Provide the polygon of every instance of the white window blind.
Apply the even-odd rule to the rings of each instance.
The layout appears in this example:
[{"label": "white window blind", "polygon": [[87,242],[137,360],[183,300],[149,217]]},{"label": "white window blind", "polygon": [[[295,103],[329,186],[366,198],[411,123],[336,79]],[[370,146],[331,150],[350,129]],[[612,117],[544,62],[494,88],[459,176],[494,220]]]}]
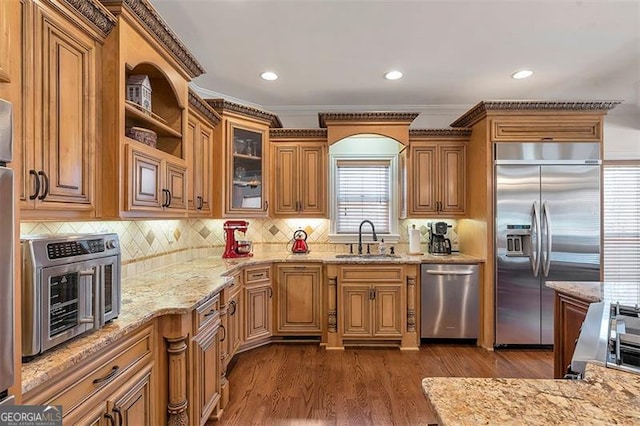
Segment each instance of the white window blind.
[{"label": "white window blind", "polygon": [[377,233],[390,233],[391,202],[390,197],[390,161],[370,161],[342,160],[337,162],[336,173],[336,233],[357,233],[360,223],[364,220],[369,220],[373,222]]},{"label": "white window blind", "polygon": [[640,165],[627,165],[605,164],[603,168],[603,219],[604,227],[603,244],[604,280],[609,281],[629,281],[640,282]]}]

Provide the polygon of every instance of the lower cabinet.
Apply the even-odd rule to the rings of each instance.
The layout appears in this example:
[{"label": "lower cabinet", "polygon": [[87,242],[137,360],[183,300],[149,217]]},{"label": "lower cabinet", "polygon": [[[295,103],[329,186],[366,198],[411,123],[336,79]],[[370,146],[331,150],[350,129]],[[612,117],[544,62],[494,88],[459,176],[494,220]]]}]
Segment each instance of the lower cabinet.
[{"label": "lower cabinet", "polygon": [[[419,344],[416,327],[416,309],[415,304],[417,292],[416,283],[417,278],[415,268],[411,269],[402,265],[378,265],[374,268],[368,265],[330,265],[327,270],[328,280],[329,329],[328,336],[328,347],[339,347],[352,342],[369,341],[373,343],[384,340],[398,342],[402,348],[412,347],[416,348]],[[335,312],[331,307],[336,306]]]},{"label": "lower cabinet", "polygon": [[575,298],[562,293],[555,292],[554,359],[554,378],[563,378],[566,373],[570,370],[571,361],[584,319],[585,319],[590,302]]},{"label": "lower cabinet", "polygon": [[276,266],[276,290],[275,309],[276,327],[275,334],[282,335],[318,335],[322,334],[321,315],[321,287],[322,265],[312,264],[284,264]]},{"label": "lower cabinet", "polygon": [[402,284],[357,285],[343,284],[342,289],[343,314],[342,331],[343,338],[369,338],[373,337],[402,338],[402,313],[403,309],[401,296],[402,292]]},{"label": "lower cabinet", "polygon": [[65,371],[23,395],[23,404],[36,405],[61,405],[63,409],[63,424],[118,425],[158,425],[156,401],[156,374],[154,358],[155,344],[155,321],[127,336],[103,352],[98,353],[86,359],[69,371]]},{"label": "lower cabinet", "polygon": [[272,306],[273,290],[271,280],[271,267],[257,267],[244,269],[244,305],[243,310],[245,315],[244,322],[244,336],[242,345],[242,349],[246,349],[268,343],[269,339],[272,335]]},{"label": "lower cabinet", "polygon": [[221,398],[221,372],[222,352],[221,348],[227,336],[221,322],[219,302],[219,296],[217,295],[196,310],[194,314],[194,320],[196,324],[192,341],[193,354],[192,367],[192,379],[193,385],[191,398],[193,406],[192,414],[194,418],[192,424],[203,426],[209,419],[217,419],[219,415],[219,402]]}]

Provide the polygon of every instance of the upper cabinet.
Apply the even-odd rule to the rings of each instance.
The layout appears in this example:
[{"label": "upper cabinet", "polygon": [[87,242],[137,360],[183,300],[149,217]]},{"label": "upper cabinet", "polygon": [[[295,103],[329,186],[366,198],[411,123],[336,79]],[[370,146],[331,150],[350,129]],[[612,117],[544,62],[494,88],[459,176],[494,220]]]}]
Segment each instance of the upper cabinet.
[{"label": "upper cabinet", "polygon": [[328,151],[325,129],[272,129],[270,133],[271,153],[271,169],[272,178],[271,189],[271,199],[273,203],[271,210],[271,217],[327,217],[327,161]]},{"label": "upper cabinet", "polygon": [[222,172],[222,185],[217,185],[214,189],[213,203],[215,217],[266,217],[270,209],[268,197],[269,175],[269,127],[281,127],[279,120],[275,115],[249,107],[229,102],[222,99],[206,100],[222,117],[222,124],[215,128],[215,139],[222,142],[215,148],[213,157],[216,162],[213,168]]},{"label": "upper cabinet", "polygon": [[221,121],[220,116],[204,101],[193,92],[189,90],[189,111],[186,140],[186,154],[188,166],[188,180],[187,205],[190,216],[196,216],[211,217],[212,213],[213,159],[214,139],[214,129]]},{"label": "upper cabinet", "polygon": [[10,8],[17,6],[17,4],[14,5],[10,4],[13,0],[0,0],[0,83],[4,82],[5,83],[11,82],[11,65],[12,57],[16,57],[17,52],[12,55],[12,50],[11,50],[16,43],[11,44],[12,35],[17,34],[11,30],[11,25],[19,22],[15,19],[12,23],[13,10]]},{"label": "upper cabinet", "polygon": [[444,216],[457,217],[466,215],[466,153],[470,134],[470,130],[411,130],[407,178],[407,216],[412,217],[421,217]]},{"label": "upper cabinet", "polygon": [[116,23],[114,17],[96,1],[88,1],[81,7],[72,2],[42,2],[24,2],[23,76],[24,88],[23,108],[22,184],[20,194],[23,219],[88,219],[96,217],[96,150],[101,140],[98,111],[102,70],[102,46],[106,36]]},{"label": "upper cabinet", "polygon": [[190,126],[188,118],[189,92],[188,81],[204,71],[147,1],[140,0],[103,0],[104,5],[117,17],[117,26],[104,43],[103,92],[108,102],[103,103],[103,142],[100,154],[101,164],[99,177],[103,187],[116,189],[102,192],[101,203],[101,216],[105,218],[116,217],[187,217],[189,201],[200,204],[200,199],[189,200],[192,190],[189,151],[193,142],[194,128]]}]

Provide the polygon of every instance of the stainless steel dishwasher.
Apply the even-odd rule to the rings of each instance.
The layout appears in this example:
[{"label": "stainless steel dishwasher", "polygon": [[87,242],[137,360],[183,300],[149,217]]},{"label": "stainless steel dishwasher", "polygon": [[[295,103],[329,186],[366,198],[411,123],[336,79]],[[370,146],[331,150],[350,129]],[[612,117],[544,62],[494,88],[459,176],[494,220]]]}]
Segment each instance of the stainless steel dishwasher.
[{"label": "stainless steel dishwasher", "polygon": [[474,339],[478,337],[479,321],[479,265],[461,264],[421,264],[421,338],[451,338]]}]

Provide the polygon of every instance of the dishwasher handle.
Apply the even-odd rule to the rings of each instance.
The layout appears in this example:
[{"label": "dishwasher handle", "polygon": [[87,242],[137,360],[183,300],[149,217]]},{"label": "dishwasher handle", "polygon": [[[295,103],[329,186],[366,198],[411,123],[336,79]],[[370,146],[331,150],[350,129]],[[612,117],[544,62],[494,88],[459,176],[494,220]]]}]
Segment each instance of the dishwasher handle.
[{"label": "dishwasher handle", "polygon": [[454,271],[428,270],[424,271],[428,274],[433,275],[472,275],[476,272],[472,270],[458,271]]}]

